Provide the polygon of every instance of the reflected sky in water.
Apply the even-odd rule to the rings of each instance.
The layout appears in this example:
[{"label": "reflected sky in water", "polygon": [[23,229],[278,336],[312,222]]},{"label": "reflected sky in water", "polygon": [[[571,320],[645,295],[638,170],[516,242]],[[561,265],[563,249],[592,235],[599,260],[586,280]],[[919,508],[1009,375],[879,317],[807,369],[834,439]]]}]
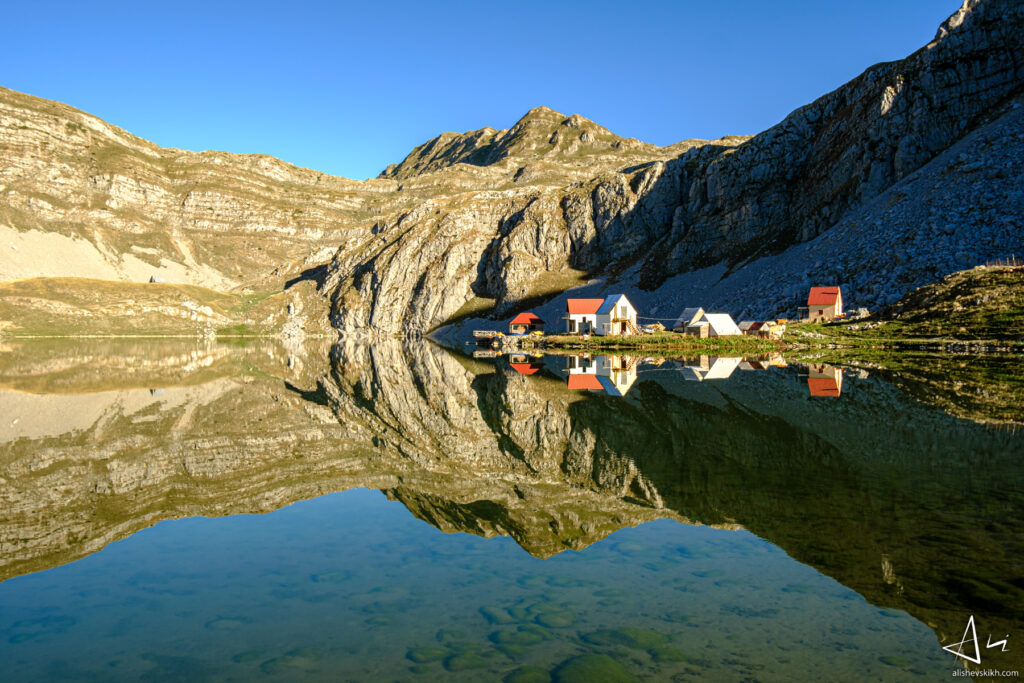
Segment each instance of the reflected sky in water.
[{"label": "reflected sky in water", "polygon": [[981,633],[1010,634],[1011,653],[986,655],[986,664],[1019,666],[1012,645],[1024,632],[1023,440],[1015,428],[958,418],[874,373],[825,364],[790,364],[780,357],[660,359],[623,356],[466,358],[428,344],[341,345],[303,353],[274,346],[233,347],[137,343],[21,346],[0,355],[0,579],[0,656],[12,681],[93,678],[125,680],[435,680],[593,680],[598,675],[643,680],[935,680],[957,666],[939,646],[959,638],[972,614]]}]

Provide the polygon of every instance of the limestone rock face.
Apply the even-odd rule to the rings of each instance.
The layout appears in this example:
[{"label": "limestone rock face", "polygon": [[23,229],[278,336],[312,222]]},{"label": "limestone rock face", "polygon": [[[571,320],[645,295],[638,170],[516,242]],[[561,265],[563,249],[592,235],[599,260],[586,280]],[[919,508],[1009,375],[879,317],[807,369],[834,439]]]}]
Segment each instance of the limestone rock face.
[{"label": "limestone rock face", "polygon": [[522,159],[534,157],[598,157],[604,154],[615,154],[625,148],[655,156],[659,154],[661,148],[633,139],[625,139],[577,114],[568,117],[547,107],[540,106],[531,110],[509,129],[497,130],[489,127],[461,134],[445,133],[417,147],[399,164],[393,164],[380,174],[380,178],[403,179],[461,164],[480,166],[491,166],[511,157]]},{"label": "limestone rock face", "polygon": [[[343,334],[424,334],[454,319],[485,311],[498,316],[598,277],[617,279],[616,287],[657,292],[666,305],[685,288],[670,278],[698,273],[728,284],[739,302],[763,302],[753,315],[780,312],[812,278],[861,287],[871,306],[956,270],[1024,248],[1024,230],[1012,213],[995,213],[980,227],[966,214],[939,226],[940,217],[927,217],[939,239],[913,241],[915,207],[946,205],[934,197],[941,179],[930,182],[927,199],[908,188],[923,168],[1003,116],[1024,96],[1024,6],[1012,0],[969,0],[941,26],[933,41],[904,60],[878,65],[753,138],[731,137],[659,147],[620,137],[578,115],[566,116],[539,106],[508,129],[446,133],[424,144],[374,179],[362,182],[330,177],[267,157],[163,149],[68,107],[1,89],[0,98],[0,245],[0,280],[56,275],[147,282],[153,277],[225,289],[272,289],[300,279],[314,280],[330,308],[330,322]],[[1024,161],[1022,138],[1015,132],[1000,141],[1006,162],[993,169],[968,154],[959,172],[1006,186]],[[907,248],[842,250],[832,245],[822,260],[799,248],[819,240],[862,245],[890,218],[901,221],[894,232]],[[863,282],[863,272],[884,273],[924,262],[919,276]],[[982,195],[985,205],[1016,207],[1020,198],[1010,193]],[[785,267],[750,269],[751,263],[800,251]],[[733,300],[709,298],[695,303],[733,307]]]},{"label": "limestone rock face", "polygon": [[[759,258],[777,254],[817,238],[853,214],[886,210],[872,203],[967,135],[1005,112],[1024,85],[1024,5],[1006,0],[970,0],[940,28],[935,40],[904,60],[877,65],[835,91],[798,110],[776,126],[750,139],[734,138],[687,146],[678,156],[605,171],[586,180],[521,194],[509,202],[498,196],[470,206],[463,203],[435,215],[418,214],[387,225],[405,232],[388,243],[401,274],[359,278],[354,274],[381,270],[380,257],[361,258],[341,251],[332,266],[336,323],[344,330],[353,320],[389,332],[432,329],[473,296],[494,304],[498,316],[544,294],[581,283],[588,276],[627,274],[627,282],[648,290],[661,286],[669,277],[720,264],[716,280]],[[885,249],[868,253],[836,251],[817,261],[741,284],[743,302],[764,302],[756,314],[769,315],[786,309],[811,278],[825,276],[838,283],[850,283],[865,270],[881,274],[897,268],[896,255]],[[498,162],[517,147],[511,140],[529,140],[529,152],[536,152],[539,135],[527,133],[548,120],[546,111],[529,115],[508,132],[468,133],[457,145],[432,141],[386,175],[411,177],[420,169]],[[997,245],[986,239],[974,250],[932,241],[914,263],[928,263],[930,278],[943,276],[946,252],[964,254],[954,266],[996,255]],[[924,282],[910,279],[886,282],[886,295],[896,296]],[[870,217],[859,216],[852,240],[878,231]],[[570,117],[548,138],[561,145],[573,123]],[[1003,141],[1021,157],[1021,139],[1012,135]],[[1006,247],[1008,253],[1024,239],[1020,226]],[[351,310],[388,310],[383,316],[353,315]],[[518,166],[516,175],[536,177],[531,166]],[[912,234],[914,226],[899,224],[894,233]],[[880,283],[863,283],[873,292],[882,290]],[[818,273],[823,262],[839,266]]]},{"label": "limestone rock face", "polygon": [[186,151],[162,148],[70,107],[0,88],[0,236],[5,248],[0,254],[0,279],[52,276],[146,282],[155,277],[167,282],[197,284],[223,290],[278,275],[284,278],[311,264],[323,263],[338,246],[360,231],[359,221],[394,184],[385,180],[362,183],[293,166],[268,156]]},{"label": "limestone rock face", "polygon": [[967,0],[961,9],[942,25],[933,41],[904,60],[873,66],[849,83],[792,113],[785,120],[727,154],[698,160],[692,152],[671,163],[683,165],[679,211],[663,246],[645,263],[643,285],[659,285],[668,275],[723,261],[734,264],[811,239],[835,224],[853,207],[861,206],[916,170],[990,117],[999,106],[1024,89],[1024,46],[1019,37],[1024,25],[1024,6],[1010,0]]}]

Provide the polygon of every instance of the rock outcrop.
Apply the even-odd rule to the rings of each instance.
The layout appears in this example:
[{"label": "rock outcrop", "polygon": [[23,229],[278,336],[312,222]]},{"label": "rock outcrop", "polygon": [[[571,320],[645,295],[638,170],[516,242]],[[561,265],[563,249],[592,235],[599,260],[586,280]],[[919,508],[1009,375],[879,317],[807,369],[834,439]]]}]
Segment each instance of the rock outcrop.
[{"label": "rock outcrop", "polygon": [[[974,131],[1009,125],[1009,135],[978,133],[999,143],[1005,162],[975,178],[990,182],[1019,175],[1024,150],[1019,131],[1011,121],[1024,85],[1024,51],[1018,37],[1024,26],[1024,7],[1005,0],[970,0],[939,29],[934,41],[904,60],[875,66],[842,87],[793,113],[778,125],[748,140],[734,138],[694,146],[675,158],[610,171],[586,181],[525,196],[505,204],[462,206],[389,224],[392,263],[412,264],[400,278],[364,279],[357,274],[381,270],[378,261],[340,253],[332,266],[337,322],[343,328],[372,318],[351,311],[382,306],[407,312],[394,327],[379,319],[370,323],[387,329],[430,329],[474,297],[495,304],[498,315],[547,293],[543,283],[578,284],[595,275],[621,277],[620,287],[659,288],[656,299],[705,292],[705,303],[766,315],[794,309],[810,280],[843,283],[872,307],[956,269],[1024,249],[1020,193],[1005,195],[996,183],[986,194],[1006,209],[991,217],[996,232],[965,247],[978,219],[955,211],[939,229],[957,239],[916,242],[917,254],[865,245],[864,251],[797,252],[780,267],[767,260],[743,275],[750,263],[778,257],[842,225],[842,241],[869,241],[880,233],[877,215],[896,218],[886,234],[890,240],[910,243],[919,229],[914,217],[895,216],[888,210],[897,202],[920,208],[943,207],[942,192],[956,194],[957,174],[926,192],[898,189],[931,176],[917,172]],[[452,161],[481,164],[504,158],[500,142],[512,133],[476,132],[463,137],[432,141],[385,175],[406,174]],[[713,285],[737,279],[743,298],[716,295]],[[920,267],[903,278],[884,278],[910,259]],[[673,275],[708,270],[702,279],[665,283]],[[428,240],[434,249],[425,255],[419,247]],[[405,238],[414,246],[402,255]],[[884,192],[896,193],[879,205]]]},{"label": "rock outcrop", "polygon": [[272,290],[299,279],[315,282],[330,305],[330,322],[343,333],[426,333],[451,320],[479,314],[499,315],[597,278],[616,279],[616,288],[657,292],[655,300],[720,306],[736,314],[772,314],[792,309],[809,281],[845,284],[853,304],[875,306],[955,270],[1024,250],[1023,195],[1011,186],[1024,167],[1024,122],[1018,114],[1024,81],[1024,7],[1011,0],[967,0],[926,46],[901,61],[877,65],[753,138],[729,137],[714,141],[691,140],[662,148],[617,136],[588,120],[538,106],[507,130],[484,129],[434,138],[368,182],[333,178],[266,157],[163,149],[66,106],[0,90],[0,244],[0,280],[55,275],[141,281],[157,278],[227,289]]}]

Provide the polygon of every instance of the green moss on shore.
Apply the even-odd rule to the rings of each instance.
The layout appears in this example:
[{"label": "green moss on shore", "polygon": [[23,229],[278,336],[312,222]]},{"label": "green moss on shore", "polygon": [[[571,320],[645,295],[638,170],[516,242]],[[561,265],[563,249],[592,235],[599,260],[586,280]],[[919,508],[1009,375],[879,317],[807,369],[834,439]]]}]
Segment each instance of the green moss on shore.
[{"label": "green moss on shore", "polygon": [[592,336],[587,339],[572,335],[553,335],[542,338],[545,348],[558,349],[574,349],[598,351],[612,350],[675,351],[690,351],[700,353],[766,353],[783,349],[785,345],[782,341],[769,340],[745,335],[707,338],[699,338],[671,332],[659,332],[645,335],[608,337]]}]

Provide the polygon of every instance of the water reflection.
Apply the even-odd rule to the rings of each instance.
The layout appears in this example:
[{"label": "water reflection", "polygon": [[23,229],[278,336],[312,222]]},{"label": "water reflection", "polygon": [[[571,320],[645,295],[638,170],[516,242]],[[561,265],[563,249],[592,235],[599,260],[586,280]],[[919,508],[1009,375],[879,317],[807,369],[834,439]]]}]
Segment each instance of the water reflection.
[{"label": "water reflection", "polygon": [[[959,637],[970,614],[994,633],[1024,634],[1021,435],[952,417],[878,377],[821,366],[788,368],[780,358],[733,359],[530,356],[491,360],[466,359],[428,344],[343,345],[303,355],[277,347],[166,349],[148,355],[137,348],[14,349],[0,358],[6,423],[0,459],[0,577],[11,577],[70,562],[164,519],[270,511],[296,501],[358,487],[375,488],[439,530],[509,537],[536,558],[564,557],[567,549],[583,550],[624,528],[662,519],[752,534],[855,591],[879,608],[904,610],[929,627],[943,644]],[[752,628],[763,638],[773,626],[749,615],[793,606],[757,605],[758,574],[730,573],[728,562],[761,562],[717,553],[713,535],[695,572],[720,572],[725,585],[703,609],[728,607],[746,620],[714,622],[734,635]],[[616,559],[666,581],[678,578],[662,549]],[[370,523],[360,536],[386,566],[388,554],[408,551]],[[499,627],[513,634],[540,617],[525,594],[495,608],[525,611]],[[611,638],[594,619],[570,631],[577,643]],[[637,595],[601,612],[609,624],[623,614],[639,615]],[[832,381],[840,401],[818,400],[810,380]],[[850,633],[838,640],[863,646],[862,660],[877,668],[879,653]],[[935,664],[924,654],[913,666],[885,664],[888,676]],[[554,610],[586,611],[586,589],[569,608],[553,594]],[[892,615],[860,616],[865,634]],[[456,591],[438,575],[436,593]],[[430,545],[430,554],[463,553]],[[813,609],[838,609],[826,600]]]},{"label": "water reflection", "polygon": [[826,364],[813,364],[806,367],[807,382],[810,395],[818,397],[839,397],[841,393],[843,376],[842,369]]},{"label": "water reflection", "polygon": [[[625,397],[639,377],[669,370],[678,371],[685,380],[698,382],[728,380],[737,371],[765,371],[775,368],[785,368],[789,365],[781,354],[769,354],[750,357],[701,355],[692,357],[667,358],[663,357],[645,357],[626,353],[616,354],[554,354],[547,356],[547,361],[565,376],[570,390],[603,392],[612,396]],[[843,371],[840,367],[824,363],[798,364],[801,377],[805,378],[810,395],[816,397],[837,397],[841,395]],[[515,353],[504,357],[511,369],[523,376],[534,376],[545,368],[545,355],[540,353],[531,354]],[[473,358],[499,362],[503,355],[496,352],[474,352]]]}]

